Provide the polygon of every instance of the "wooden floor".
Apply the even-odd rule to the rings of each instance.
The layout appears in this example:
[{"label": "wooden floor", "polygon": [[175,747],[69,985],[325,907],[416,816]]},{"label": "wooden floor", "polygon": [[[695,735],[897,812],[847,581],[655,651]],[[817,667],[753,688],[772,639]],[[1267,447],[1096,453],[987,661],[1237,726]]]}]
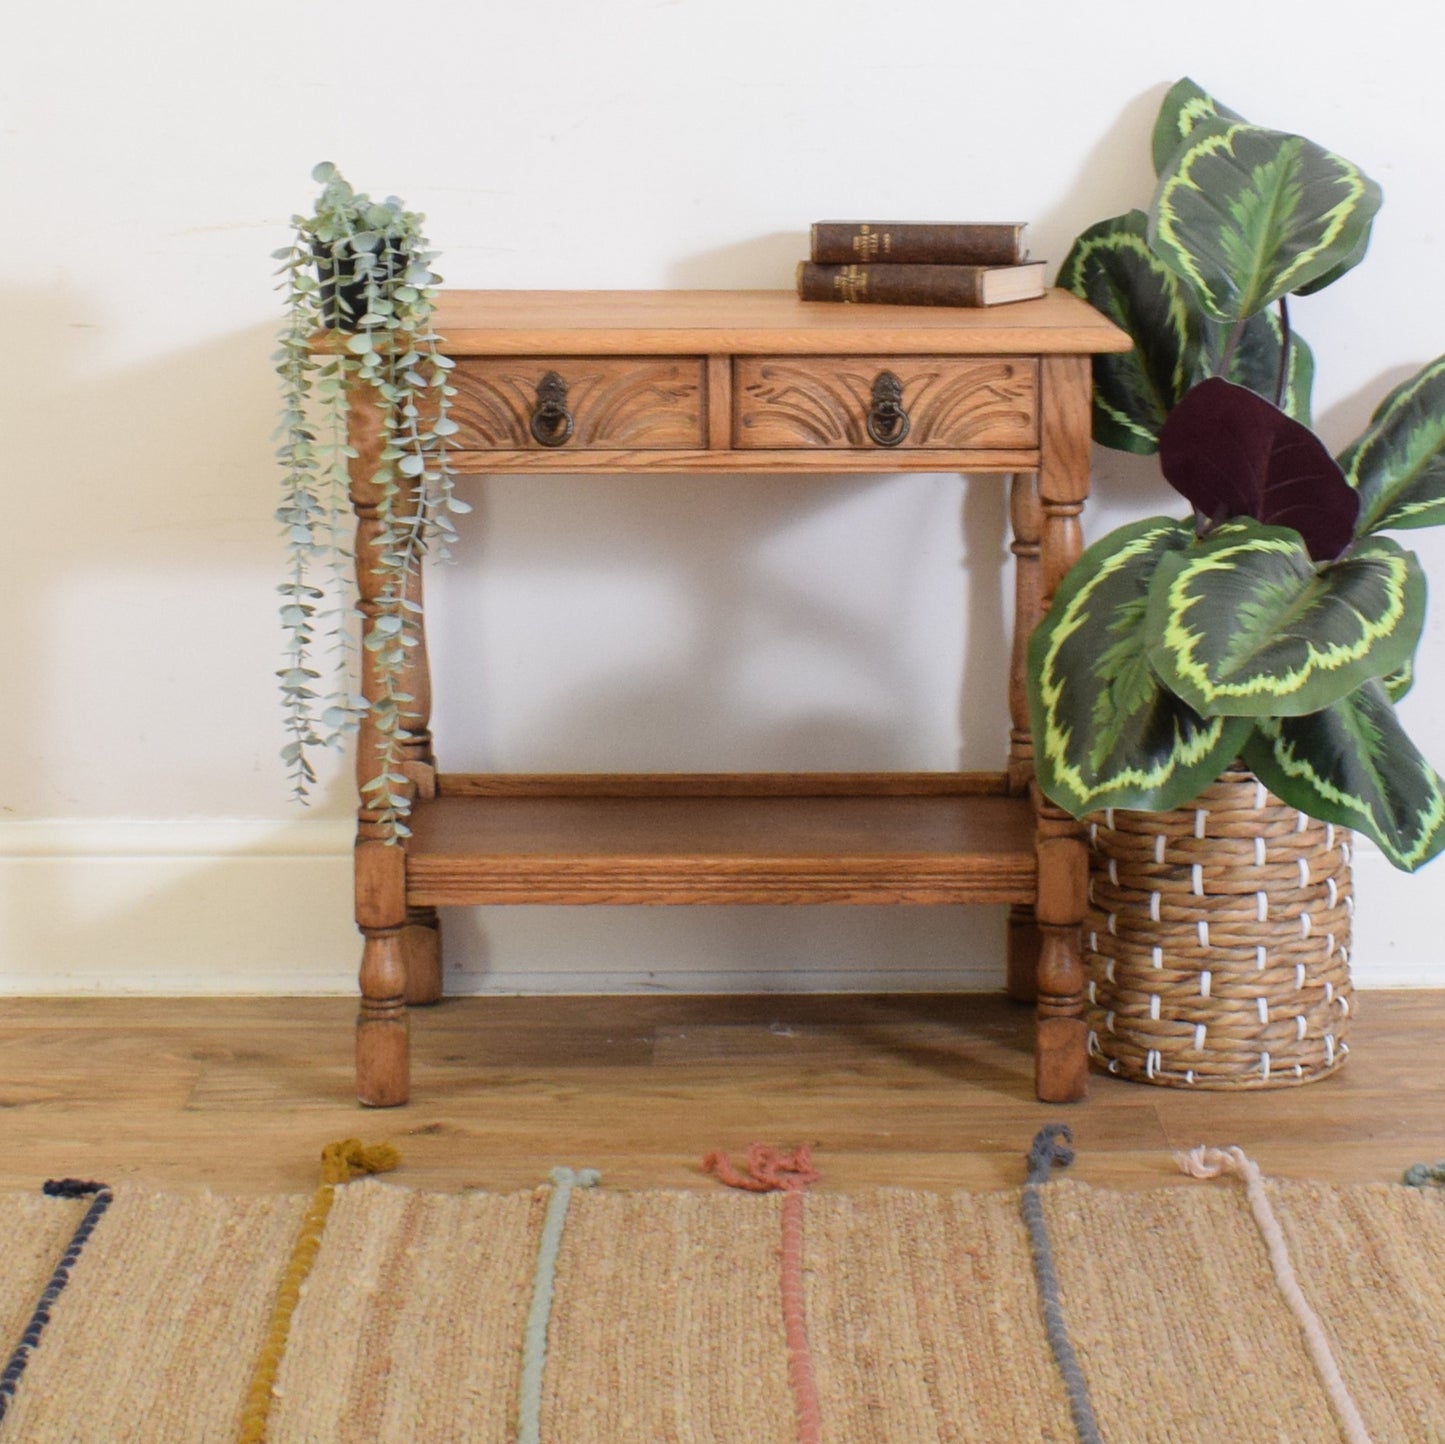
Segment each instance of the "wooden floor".
[{"label": "wooden floor", "polygon": [[538,1184],[557,1163],[598,1166],[611,1187],[714,1187],[697,1166],[709,1149],[744,1150],[750,1142],[811,1143],[828,1187],[996,1188],[1021,1182],[1025,1149],[1040,1124],[1062,1118],[1075,1129],[1075,1177],[1129,1189],[1179,1181],[1171,1153],[1200,1143],[1242,1145],[1269,1173],[1331,1180],[1394,1181],[1409,1163],[1445,1159],[1445,991],[1360,995],[1350,1061],[1337,1076],[1299,1089],[1233,1094],[1186,1093],[1095,1076],[1089,1101],[1072,1107],[1042,1106],[1031,1097],[1030,1012],[991,995],[455,999],[413,1013],[414,1102],[404,1110],[362,1111],[352,1102],[351,999],[7,1000],[0,1007],[0,1187],[32,1188],[48,1177],[71,1175],[163,1189],[309,1192],[320,1146],[341,1136],[394,1141],[405,1157],[397,1181],[424,1188],[509,1190]]}]

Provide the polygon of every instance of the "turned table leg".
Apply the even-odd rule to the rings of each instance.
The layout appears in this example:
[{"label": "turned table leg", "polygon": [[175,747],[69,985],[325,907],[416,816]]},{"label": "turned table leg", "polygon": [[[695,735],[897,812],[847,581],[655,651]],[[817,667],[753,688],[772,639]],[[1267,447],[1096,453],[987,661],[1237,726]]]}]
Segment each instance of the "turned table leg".
[{"label": "turned table leg", "polygon": [[[1036,1088],[1039,1100],[1053,1103],[1079,1100],[1087,1091],[1087,1037],[1082,928],[1087,902],[1088,856],[1086,827],[1042,797],[1035,786],[1033,790],[1037,821],[1038,882],[1036,915],[1041,939],[1037,971]],[[1039,546],[1039,566],[1043,614],[1062,579],[1083,549],[1079,516],[1088,493],[1091,386],[1091,364],[1088,356],[1057,356],[1042,360],[1043,405],[1038,486],[1042,524]]]},{"label": "turned table leg", "polygon": [[[386,1107],[407,1103],[409,1095],[409,1001],[428,1002],[440,997],[440,950],[434,910],[407,907],[405,843],[392,837],[366,786],[379,770],[381,736],[371,712],[361,718],[357,740],[357,773],[360,797],[355,858],[356,921],[364,939],[360,975],[361,998],[356,1031],[357,1097],[365,1106]],[[378,559],[384,550],[383,489],[374,481],[383,440],[380,409],[374,392],[358,386],[351,397],[348,439],[356,454],[350,464],[350,499],[357,518],[355,557],[357,604],[362,620],[361,691],[371,704],[383,695],[374,651],[366,645],[386,607]],[[398,766],[407,781],[392,786],[412,799],[433,795],[435,776],[429,729],[430,697],[420,611],[409,611],[403,623],[413,640],[396,690],[412,698],[401,718],[406,734]],[[419,560],[404,589],[407,599],[420,603]]]},{"label": "turned table leg", "polygon": [[[1033,778],[1033,741],[1030,726],[1027,684],[1027,655],[1029,639],[1042,614],[1042,586],[1040,568],[1040,545],[1043,517],[1036,475],[1022,472],[1011,479],[1010,514],[1013,537],[1010,548],[1015,558],[1015,611],[1008,697],[1011,723],[1008,763],[1009,789],[1015,795],[1027,795]],[[1041,943],[1034,906],[1016,903],[1009,910],[1007,936],[1007,996],[1014,1001],[1032,1003],[1038,998],[1037,978]]]},{"label": "turned table leg", "polygon": [[[408,576],[404,594],[410,606],[405,626],[412,645],[408,648],[401,689],[413,699],[403,717],[409,738],[403,745],[403,769],[414,785],[417,798],[434,797],[436,771],[431,732],[431,684],[424,623],[422,573],[419,566]],[[405,999],[408,1006],[434,1004],[443,997],[442,934],[436,908],[407,906],[401,945],[406,976]]]}]

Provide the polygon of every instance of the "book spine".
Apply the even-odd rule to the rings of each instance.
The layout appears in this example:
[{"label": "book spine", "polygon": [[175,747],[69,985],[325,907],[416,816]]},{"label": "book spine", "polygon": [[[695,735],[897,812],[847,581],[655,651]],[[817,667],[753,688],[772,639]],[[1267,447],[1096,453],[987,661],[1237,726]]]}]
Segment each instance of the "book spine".
[{"label": "book spine", "polygon": [[948,224],[868,222],[818,222],[811,227],[811,260],[818,263],[839,264],[889,263],[894,264],[1013,264],[1022,260],[1022,223]]},{"label": "book spine", "polygon": [[828,265],[801,261],[797,275],[798,294],[801,300],[912,305],[982,306],[984,268],[972,266]]}]

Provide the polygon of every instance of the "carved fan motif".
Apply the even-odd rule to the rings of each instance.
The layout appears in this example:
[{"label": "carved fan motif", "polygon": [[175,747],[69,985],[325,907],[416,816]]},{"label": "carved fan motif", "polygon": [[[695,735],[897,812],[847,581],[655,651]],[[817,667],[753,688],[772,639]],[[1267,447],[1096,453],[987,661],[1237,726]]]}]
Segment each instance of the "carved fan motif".
[{"label": "carved fan motif", "polygon": [[529,428],[539,381],[548,371],[557,371],[566,385],[566,403],[575,427],[566,448],[681,449],[703,446],[702,361],[685,359],[641,360],[632,357],[558,360],[471,358],[460,361],[452,374],[457,393],[449,412],[460,428],[456,439],[460,450],[540,449]]},{"label": "carved fan motif", "polygon": [[882,370],[892,371],[903,382],[903,406],[912,424],[903,448],[958,449],[1036,445],[1037,365],[1031,360],[908,361],[897,358],[850,358],[832,361],[740,360],[737,364],[738,403],[735,445],[744,448],[873,448],[865,429],[875,380]]}]

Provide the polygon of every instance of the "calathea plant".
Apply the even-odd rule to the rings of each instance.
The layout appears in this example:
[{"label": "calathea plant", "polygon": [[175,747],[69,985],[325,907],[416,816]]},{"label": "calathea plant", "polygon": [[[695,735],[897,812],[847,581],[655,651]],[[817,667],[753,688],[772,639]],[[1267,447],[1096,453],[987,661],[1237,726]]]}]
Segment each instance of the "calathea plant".
[{"label": "calathea plant", "polygon": [[[362,791],[392,839],[404,836],[408,803],[400,761],[408,702],[401,680],[407,648],[414,644],[407,621],[407,581],[428,550],[443,557],[455,535],[451,515],[469,509],[453,495],[447,440],[458,429],[447,415],[449,359],[441,354],[432,322],[438,283],[420,215],[405,210],[395,196],[379,202],[354,191],[331,163],[322,163],[312,176],[323,188],[311,215],[293,217],[294,242],[274,253],[287,313],[275,361],[283,392],[278,455],[285,474],[284,496],[276,512],[288,549],[288,578],[279,587],[288,661],[279,674],[288,738],[282,752],[296,796],[304,802],[314,781],[314,748],[341,745],[369,710],[379,748],[375,769]],[[382,579],[375,618],[365,632],[376,684],[371,704],[359,693],[350,591],[349,464],[357,454],[348,442],[347,421],[352,395],[368,388],[379,402],[383,441],[371,482],[379,494],[381,531],[373,555]],[[330,646],[334,683],[326,693],[317,662],[320,632]]]},{"label": "calathea plant", "polygon": [[1375,840],[1396,866],[1411,871],[1445,848],[1445,795],[1439,777],[1402,730],[1393,705],[1409,686],[1426,590],[1418,559],[1381,532],[1445,523],[1445,356],[1387,395],[1364,434],[1335,459],[1307,425],[1313,360],[1290,326],[1285,297],[1320,290],[1364,257],[1380,190],[1352,164],[1297,136],[1249,125],[1186,79],[1167,95],[1153,137],[1158,180],[1150,208],[1100,223],[1077,238],[1059,277],[1133,335],[1133,352],[1095,360],[1094,432],[1102,444],[1159,456],[1163,476],[1193,505],[1190,518],[1155,517],[1120,528],[1088,549],[1063,581],[1030,646],[1030,697],[1039,786],[1076,817],[1108,806],[1158,811],[1185,804],[1239,756],[1277,796],[1310,816],[1351,826]]}]

